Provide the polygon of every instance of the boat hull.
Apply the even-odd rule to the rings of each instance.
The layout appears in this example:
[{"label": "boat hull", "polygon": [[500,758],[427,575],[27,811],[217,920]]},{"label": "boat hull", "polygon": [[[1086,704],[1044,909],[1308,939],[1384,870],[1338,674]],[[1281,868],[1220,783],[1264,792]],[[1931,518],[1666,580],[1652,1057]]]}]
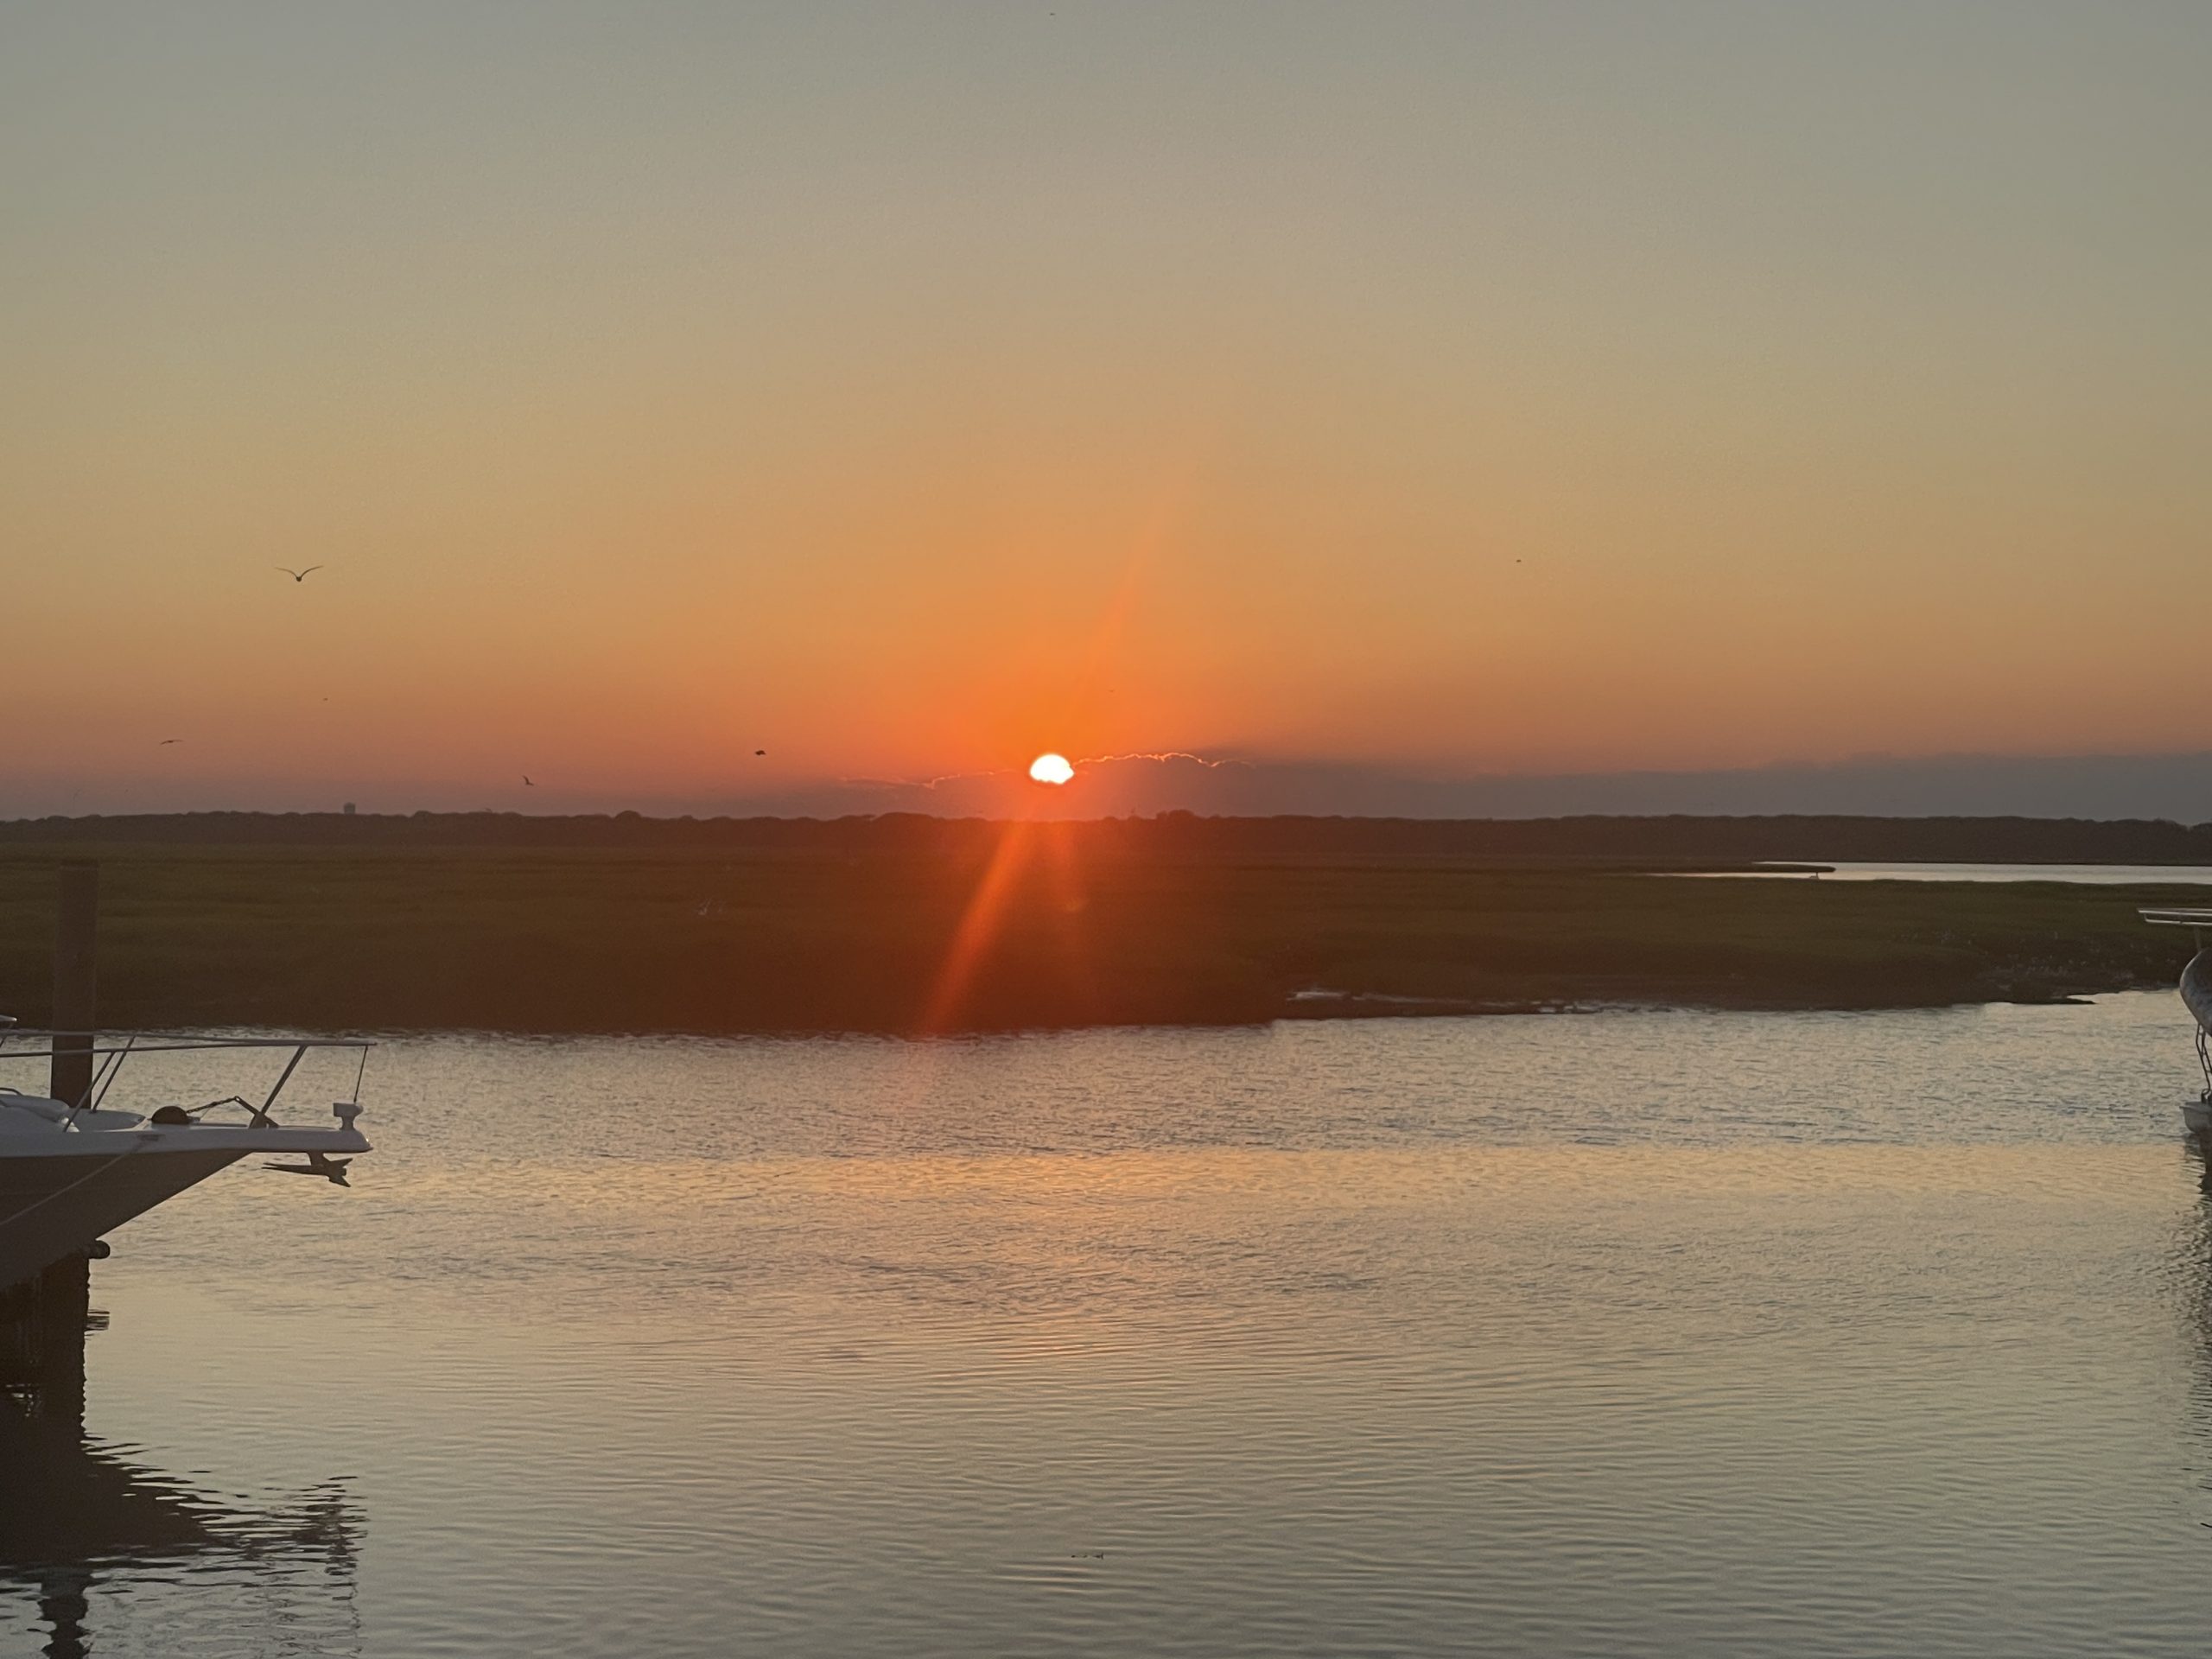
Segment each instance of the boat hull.
[{"label": "boat hull", "polygon": [[2203,1030],[2212,1033],[2212,947],[2209,947],[2194,957],[2184,969],[2178,988],[2183,1001]]},{"label": "boat hull", "polygon": [[10,1156],[0,1149],[0,1289],[30,1278],[58,1261],[87,1251],[102,1236],[248,1155],[248,1147],[145,1147],[121,1154],[104,1148],[78,1155]]}]

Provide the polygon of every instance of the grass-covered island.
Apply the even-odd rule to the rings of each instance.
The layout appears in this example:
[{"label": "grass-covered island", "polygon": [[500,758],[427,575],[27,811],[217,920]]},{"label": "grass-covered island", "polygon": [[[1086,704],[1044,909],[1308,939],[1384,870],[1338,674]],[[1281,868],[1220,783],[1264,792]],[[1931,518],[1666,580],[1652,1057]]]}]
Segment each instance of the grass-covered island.
[{"label": "grass-covered island", "polygon": [[[104,1023],[124,1027],[248,1025],[315,1029],[494,1028],[518,1031],[944,1031],[1135,1022],[1225,1023],[1302,1016],[1626,1001],[1763,1008],[1905,1007],[1993,1000],[2036,1001],[2172,982],[2190,949],[2186,937],[2139,924],[2139,904],[2193,902],[2192,888],[1663,879],[1651,872],[1767,857],[1972,856],[1972,842],[1817,834],[1744,833],[1745,821],[1655,820],[1603,835],[1543,835],[1525,826],[1366,825],[1360,821],[1154,820],[1028,826],[881,819],[826,823],[480,819],[201,818],[6,826],[0,835],[0,1012],[46,1019],[56,862],[89,857],[100,863],[99,996]],[[2045,839],[2028,856],[2081,855],[2079,843]]]}]

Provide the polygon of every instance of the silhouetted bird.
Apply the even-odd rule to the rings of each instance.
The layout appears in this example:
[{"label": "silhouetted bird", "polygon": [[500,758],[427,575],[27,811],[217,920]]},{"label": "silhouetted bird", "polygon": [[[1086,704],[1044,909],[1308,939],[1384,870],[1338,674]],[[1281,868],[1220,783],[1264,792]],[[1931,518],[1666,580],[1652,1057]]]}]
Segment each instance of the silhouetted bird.
[{"label": "silhouetted bird", "polygon": [[526,774],[522,774],[522,782],[524,786],[535,786],[532,779]]},{"label": "silhouetted bird", "polygon": [[766,749],[755,749],[754,753],[756,758],[765,757],[766,753]]},{"label": "silhouetted bird", "polygon": [[159,741],[156,747],[164,747],[179,743],[183,740],[173,736],[172,738]]},{"label": "silhouetted bird", "polygon": [[307,575],[324,567],[321,563],[301,569],[296,569],[288,567],[272,567],[288,575],[291,575],[296,582],[303,582]]}]

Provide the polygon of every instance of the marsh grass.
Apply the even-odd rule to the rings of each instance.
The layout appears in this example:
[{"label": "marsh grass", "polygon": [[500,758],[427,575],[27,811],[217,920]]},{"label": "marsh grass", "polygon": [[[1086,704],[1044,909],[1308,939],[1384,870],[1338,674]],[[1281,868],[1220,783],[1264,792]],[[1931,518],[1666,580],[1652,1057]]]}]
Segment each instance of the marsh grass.
[{"label": "marsh grass", "polygon": [[1287,1000],[1307,987],[1479,1007],[1616,1001],[1752,1007],[1884,1007],[1994,1000],[2039,1001],[2172,981],[2190,952],[2187,938],[2139,924],[2139,904],[2189,901],[2187,890],[2146,887],[1669,880],[1624,867],[1556,868],[1422,856],[1307,857],[1133,849],[1071,825],[1039,825],[936,847],[696,849],[25,845],[0,851],[0,1008],[33,1023],[47,1018],[55,863],[64,855],[100,861],[99,1006],[109,1026],[254,1025],[315,1029],[492,1028],[520,1031],[921,1031],[1122,1023],[1231,1023],[1376,1007]]}]

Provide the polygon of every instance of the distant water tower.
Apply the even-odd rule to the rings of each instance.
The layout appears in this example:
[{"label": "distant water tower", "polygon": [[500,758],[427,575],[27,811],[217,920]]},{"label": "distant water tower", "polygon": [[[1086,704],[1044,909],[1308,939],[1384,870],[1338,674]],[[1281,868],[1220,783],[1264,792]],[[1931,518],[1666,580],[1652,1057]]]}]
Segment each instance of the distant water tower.
[{"label": "distant water tower", "polygon": [[355,816],[357,808],[355,803],[348,801],[343,804],[342,810],[343,814],[346,816]]}]

